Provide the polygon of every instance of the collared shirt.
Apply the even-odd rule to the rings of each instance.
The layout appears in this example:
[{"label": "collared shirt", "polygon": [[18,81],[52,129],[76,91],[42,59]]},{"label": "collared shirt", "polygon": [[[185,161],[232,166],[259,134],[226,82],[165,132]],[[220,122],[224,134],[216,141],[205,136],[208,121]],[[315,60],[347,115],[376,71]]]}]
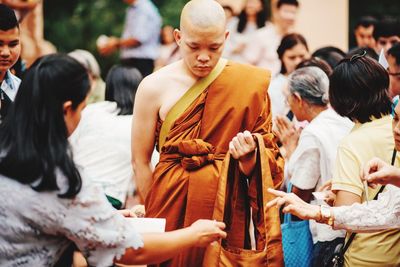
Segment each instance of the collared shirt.
[{"label": "collared shirt", "polygon": [[161,18],[157,9],[153,3],[149,0],[137,0],[137,2],[133,4],[127,9],[124,28],[122,36],[122,39],[131,38],[135,38],[142,44],[138,47],[124,48],[121,49],[121,59],[134,58],[145,58],[154,60],[158,58],[160,46],[159,40],[161,25]]},{"label": "collared shirt", "polygon": [[21,82],[21,80],[10,72],[8,70],[3,81],[0,86],[2,91],[9,97],[11,101],[14,101],[15,98],[20,84]]}]

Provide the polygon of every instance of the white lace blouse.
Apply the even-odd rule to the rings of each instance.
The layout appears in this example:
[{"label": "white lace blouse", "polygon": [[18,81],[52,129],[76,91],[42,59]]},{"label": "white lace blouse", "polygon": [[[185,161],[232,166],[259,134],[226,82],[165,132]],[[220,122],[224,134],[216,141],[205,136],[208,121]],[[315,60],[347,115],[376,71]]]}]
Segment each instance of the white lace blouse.
[{"label": "white lace blouse", "polygon": [[368,202],[354,204],[350,206],[334,207],[333,211],[335,219],[334,224],[334,229],[344,229],[357,232],[371,232],[375,231],[400,228],[400,188],[391,185],[387,185],[385,190],[378,196],[378,200],[372,200]]},{"label": "white lace blouse", "polygon": [[[113,264],[113,258],[118,258],[124,254],[125,249],[131,247],[135,249],[144,246],[141,237],[130,225],[127,219],[118,213],[108,202],[102,189],[95,186],[87,180],[83,180],[82,190],[73,198],[69,199],[58,198],[57,192],[36,192],[28,185],[24,185],[16,181],[0,175],[0,266],[6,267],[10,266],[53,266],[66,248],[73,242],[77,245],[92,266],[109,266]],[[65,192],[66,179],[59,173],[57,182],[61,192]]]}]

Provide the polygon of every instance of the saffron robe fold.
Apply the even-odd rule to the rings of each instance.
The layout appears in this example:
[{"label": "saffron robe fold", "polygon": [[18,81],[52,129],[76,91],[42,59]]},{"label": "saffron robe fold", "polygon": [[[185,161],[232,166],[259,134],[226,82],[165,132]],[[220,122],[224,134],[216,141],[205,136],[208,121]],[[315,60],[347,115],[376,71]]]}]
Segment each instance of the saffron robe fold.
[{"label": "saffron robe fold", "polygon": [[[154,171],[152,185],[145,202],[146,212],[146,217],[166,218],[166,231],[174,230],[189,226],[198,219],[211,219],[223,160],[228,150],[229,143],[236,134],[247,130],[253,133],[260,133],[263,137],[265,144],[268,161],[259,164],[269,164],[275,187],[279,187],[283,178],[283,160],[274,141],[274,136],[271,132],[272,125],[269,98],[267,92],[270,80],[270,72],[252,66],[228,62],[221,74],[192,104],[175,122],[167,136],[166,141],[161,149],[160,160]],[[204,253],[204,248],[192,248],[160,266],[201,266]],[[274,224],[267,240],[257,240],[257,249],[266,244],[280,242],[280,224],[278,212],[268,221]],[[243,230],[236,233],[229,233],[228,240],[229,245],[241,247],[249,247],[249,238]],[[249,193],[250,201],[249,205],[256,209],[257,198],[254,194],[256,183],[250,183],[248,189],[240,189]],[[242,218],[250,207],[243,207],[243,212],[237,213],[238,219],[232,224],[244,224]],[[253,216],[257,231],[261,221],[259,217]],[[274,251],[282,258],[282,252],[280,246]]]}]

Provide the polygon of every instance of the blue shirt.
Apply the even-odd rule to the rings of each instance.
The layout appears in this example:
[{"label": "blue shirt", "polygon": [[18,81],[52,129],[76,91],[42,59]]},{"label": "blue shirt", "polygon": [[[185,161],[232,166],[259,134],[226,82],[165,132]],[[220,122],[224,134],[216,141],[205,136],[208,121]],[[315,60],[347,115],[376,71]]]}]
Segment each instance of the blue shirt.
[{"label": "blue shirt", "polygon": [[15,98],[20,84],[21,82],[21,80],[10,72],[8,70],[3,81],[0,86],[4,93],[9,97],[11,101],[14,101]]},{"label": "blue shirt", "polygon": [[153,3],[149,0],[138,0],[127,9],[124,28],[122,36],[122,39],[133,38],[139,41],[141,45],[129,48],[121,48],[121,59],[134,58],[145,58],[154,60],[158,58],[160,46],[159,40],[161,25],[161,18],[157,9]]}]

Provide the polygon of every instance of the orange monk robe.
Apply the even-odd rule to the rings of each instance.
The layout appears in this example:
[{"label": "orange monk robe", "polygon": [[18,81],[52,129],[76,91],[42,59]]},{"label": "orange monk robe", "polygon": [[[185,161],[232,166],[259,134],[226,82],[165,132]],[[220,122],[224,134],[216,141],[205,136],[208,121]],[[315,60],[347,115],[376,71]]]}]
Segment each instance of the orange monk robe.
[{"label": "orange monk robe", "polygon": [[[212,219],[214,205],[220,172],[224,157],[228,150],[229,143],[236,134],[248,130],[253,133],[259,133],[263,135],[269,160],[261,164],[270,164],[274,184],[277,188],[281,184],[283,175],[283,160],[276,145],[273,141],[272,127],[269,98],[267,92],[270,80],[270,73],[260,68],[229,62],[221,73],[216,79],[175,122],[167,136],[167,140],[161,150],[160,161],[154,170],[152,185],[145,202],[146,210],[146,217],[167,218],[166,231],[170,231],[191,225],[197,219]],[[204,249],[192,248],[160,266],[201,266],[204,253]],[[280,243],[280,222],[276,211],[276,217],[268,219],[274,226],[273,240],[267,242]],[[237,238],[230,232],[229,239],[236,245],[245,246],[244,233],[239,233]],[[276,251],[278,257],[282,257],[282,252],[280,246]],[[251,187],[251,182],[249,192],[255,191]],[[157,129],[161,128],[159,123]]]}]

